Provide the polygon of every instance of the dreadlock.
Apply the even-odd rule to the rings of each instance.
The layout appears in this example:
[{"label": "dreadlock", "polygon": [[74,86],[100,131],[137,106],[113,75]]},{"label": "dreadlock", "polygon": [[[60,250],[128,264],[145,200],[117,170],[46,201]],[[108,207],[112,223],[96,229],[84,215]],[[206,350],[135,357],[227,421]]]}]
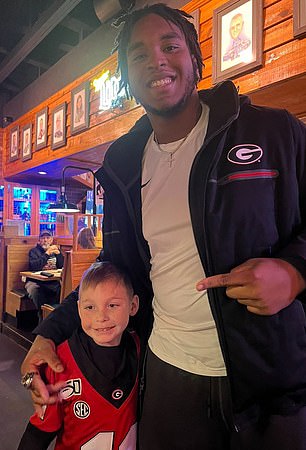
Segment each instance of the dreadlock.
[{"label": "dreadlock", "polygon": [[195,57],[198,76],[200,80],[202,76],[203,61],[196,31],[194,26],[188,19],[192,18],[192,16],[181,10],[171,8],[162,3],[157,3],[128,13],[121,16],[112,24],[118,28],[123,22],[124,24],[115,41],[115,45],[113,52],[118,51],[118,64],[117,69],[121,77],[119,87],[120,91],[124,89],[128,98],[131,98],[131,94],[129,88],[127,54],[127,49],[134,26],[140,19],[150,14],[155,14],[160,16],[168,22],[171,22],[180,29],[184,36],[191,55]]}]

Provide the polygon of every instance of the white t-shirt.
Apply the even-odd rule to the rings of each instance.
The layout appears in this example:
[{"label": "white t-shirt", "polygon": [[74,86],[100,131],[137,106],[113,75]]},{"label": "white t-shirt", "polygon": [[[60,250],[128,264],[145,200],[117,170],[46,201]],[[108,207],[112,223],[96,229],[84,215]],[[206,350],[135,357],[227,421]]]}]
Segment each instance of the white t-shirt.
[{"label": "white t-shirt", "polygon": [[226,370],[217,334],[215,323],[213,319],[206,292],[198,292],[195,287],[197,282],[205,277],[196,246],[193,234],[188,201],[188,192],[189,176],[192,163],[204,140],[208,123],[209,109],[207,105],[202,104],[202,113],[200,119],[187,137],[179,141],[161,145],[155,142],[153,132],[148,141],[144,153],[142,177],[142,205],[143,233],[150,246],[152,267],[150,275],[153,286],[154,296],[153,303],[154,321],[153,330],[149,340],[149,346],[155,355],[165,362],[192,373],[209,376],[226,376]]}]

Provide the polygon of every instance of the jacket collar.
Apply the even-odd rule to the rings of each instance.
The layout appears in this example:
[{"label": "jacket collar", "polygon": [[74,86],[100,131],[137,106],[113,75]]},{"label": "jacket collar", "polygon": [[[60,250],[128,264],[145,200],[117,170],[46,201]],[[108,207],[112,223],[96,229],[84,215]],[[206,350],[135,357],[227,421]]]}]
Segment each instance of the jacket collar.
[{"label": "jacket collar", "polygon": [[206,136],[206,140],[209,140],[219,132],[228,127],[229,124],[238,117],[240,109],[240,103],[248,102],[248,98],[244,96],[239,96],[236,87],[231,81],[226,81],[216,85],[211,89],[199,91],[200,100],[209,106],[210,111],[209,116],[209,122]]}]

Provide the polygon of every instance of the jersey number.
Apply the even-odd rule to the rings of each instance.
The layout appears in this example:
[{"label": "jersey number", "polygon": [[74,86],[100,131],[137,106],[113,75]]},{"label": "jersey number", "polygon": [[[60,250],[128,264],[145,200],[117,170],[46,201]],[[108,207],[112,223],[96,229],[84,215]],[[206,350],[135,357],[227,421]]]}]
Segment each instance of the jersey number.
[{"label": "jersey number", "polygon": [[[113,450],[113,444],[114,432],[105,432],[98,434],[89,441],[83,445],[82,444],[81,450]],[[130,429],[123,442],[119,446],[118,450],[136,450],[136,423]]]}]

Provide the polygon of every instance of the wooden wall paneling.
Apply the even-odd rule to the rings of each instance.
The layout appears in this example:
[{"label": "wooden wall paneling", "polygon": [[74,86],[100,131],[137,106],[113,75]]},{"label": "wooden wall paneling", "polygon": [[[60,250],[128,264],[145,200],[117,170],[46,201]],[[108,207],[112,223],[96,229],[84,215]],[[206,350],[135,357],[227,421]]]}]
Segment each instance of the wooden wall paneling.
[{"label": "wooden wall paneling", "polygon": [[[265,1],[264,4],[264,29],[274,26],[284,21],[292,18],[293,10],[293,4],[292,0],[279,0],[278,2],[269,4]],[[293,33],[290,38],[293,39]]]},{"label": "wooden wall paneling", "polygon": [[[289,29],[292,27],[292,0],[281,0],[275,4],[275,3],[268,7],[264,6],[264,19],[263,32],[269,28],[271,28],[278,24],[288,20],[291,22],[286,25]],[[223,1],[218,1],[208,9],[201,8],[206,14],[202,13],[200,17],[203,21],[200,25],[200,41],[204,59],[212,56],[212,13],[215,8],[226,2]],[[286,36],[286,40],[293,40],[293,32],[291,28],[291,35],[289,30]],[[280,32],[279,37],[280,44],[285,42],[282,39],[282,35]],[[267,51],[269,43],[266,45],[264,39],[264,51]],[[268,34],[269,35],[273,32],[270,30]],[[278,34],[278,28],[275,33]]]},{"label": "wooden wall paneling", "polygon": [[[106,69],[114,73],[116,69],[117,65],[116,55],[112,55],[106,60],[79,78],[56,93],[44,102],[39,105],[33,110],[21,117],[18,121],[21,127],[25,124],[31,122],[33,126],[33,130],[35,130],[35,121],[36,113],[45,106],[48,106],[48,138],[46,147],[33,153],[32,159],[25,162],[19,160],[12,162],[8,162],[8,157],[9,149],[7,144],[4,150],[6,155],[4,165],[4,171],[6,176],[10,176],[17,173],[32,167],[38,166],[47,161],[52,161],[79,151],[87,149],[105,142],[102,135],[91,144],[86,135],[89,130],[84,131],[78,135],[71,136],[70,128],[71,114],[71,90],[83,82],[88,80],[92,80],[102,74]],[[66,125],[67,145],[54,150],[51,149],[51,138],[52,112],[54,108],[62,102],[67,102]],[[96,126],[103,121],[112,120],[118,116],[111,112],[96,115],[99,103],[98,94],[95,94],[93,86],[90,86],[90,127]],[[128,111],[126,107],[120,114],[124,114]],[[88,135],[91,139],[92,134]],[[112,124],[108,125],[114,128]],[[120,136],[117,133],[116,138]],[[8,128],[7,133],[10,133]],[[107,118],[105,114],[108,114]]]},{"label": "wooden wall paneling", "polygon": [[204,3],[207,3],[212,0],[208,0],[204,1],[202,0],[195,0],[191,1],[182,7],[181,9],[188,13],[190,13],[199,8],[202,7]]},{"label": "wooden wall paneling", "polygon": [[287,43],[292,41],[292,18],[283,22],[279,23],[272,27],[264,30],[263,36],[264,48],[264,54]]},{"label": "wooden wall paneling", "polygon": [[[256,90],[265,88],[274,83],[284,82],[289,78],[293,78],[301,75],[301,73],[306,73],[306,39],[298,41],[294,40],[265,53],[263,64],[266,70],[260,69],[244,76],[232,80],[239,89],[239,93],[250,93]],[[299,100],[300,108],[306,110],[306,98],[303,102],[301,93],[305,99],[306,93],[304,88],[304,91],[296,91],[291,93],[282,92],[285,97],[290,111],[294,111],[290,106],[292,101],[294,105],[295,100],[292,95],[297,96],[296,92],[299,92]],[[204,74],[204,78],[198,85],[199,89],[206,89],[211,87],[211,75],[207,76],[207,73],[211,74],[211,67],[212,59],[210,58],[204,62],[206,67]]]},{"label": "wooden wall paneling", "polygon": [[4,129],[2,128],[0,128],[0,156],[1,154],[0,161],[0,182],[2,185],[3,175],[3,163],[4,145]]},{"label": "wooden wall paneling", "polygon": [[250,92],[277,82],[284,81],[295,76],[300,75],[302,68],[302,72],[306,73],[306,40],[298,41],[292,41],[273,50],[273,52],[267,52],[264,56],[264,64],[267,70],[257,71],[247,76],[234,80],[235,84],[240,86],[240,92]]},{"label": "wooden wall paneling", "polygon": [[[239,84],[240,88],[240,92],[249,92],[249,89],[257,89],[260,87],[265,86],[264,82],[268,84],[302,73],[306,71],[305,62],[306,57],[303,58],[304,46],[304,42],[293,39],[292,10],[292,0],[281,0],[276,3],[265,1],[264,22],[264,62],[263,67],[245,76],[234,79],[235,83]],[[201,48],[205,64],[204,77],[200,83],[198,88],[207,88],[211,86],[212,52],[212,36],[208,33],[212,28],[210,15],[215,7],[221,2],[214,2],[206,8],[202,8],[204,11],[200,18],[208,21],[200,25],[201,34],[200,38],[202,41]],[[283,64],[277,63],[278,69],[277,73],[274,73],[271,63],[286,55],[288,60],[292,59],[292,64],[288,61],[288,68],[293,71],[288,73],[287,69],[283,67]],[[246,89],[245,80],[252,80],[251,85]],[[255,73],[259,82],[254,83]],[[268,73],[264,77],[262,73]],[[273,49],[273,53],[269,54]],[[293,54],[297,51],[297,55]],[[292,49],[292,54],[289,49]],[[279,78],[275,79],[278,75]]]},{"label": "wooden wall paneling", "polygon": [[[286,80],[281,83],[277,83],[271,87],[267,87],[249,94],[253,102],[256,104],[271,106],[288,109],[288,96],[291,100],[290,105],[290,110],[298,117],[305,122],[306,120],[306,99],[301,101],[301,93],[306,92],[306,73],[304,76],[293,79]],[[284,97],[284,91],[286,94]]]}]

